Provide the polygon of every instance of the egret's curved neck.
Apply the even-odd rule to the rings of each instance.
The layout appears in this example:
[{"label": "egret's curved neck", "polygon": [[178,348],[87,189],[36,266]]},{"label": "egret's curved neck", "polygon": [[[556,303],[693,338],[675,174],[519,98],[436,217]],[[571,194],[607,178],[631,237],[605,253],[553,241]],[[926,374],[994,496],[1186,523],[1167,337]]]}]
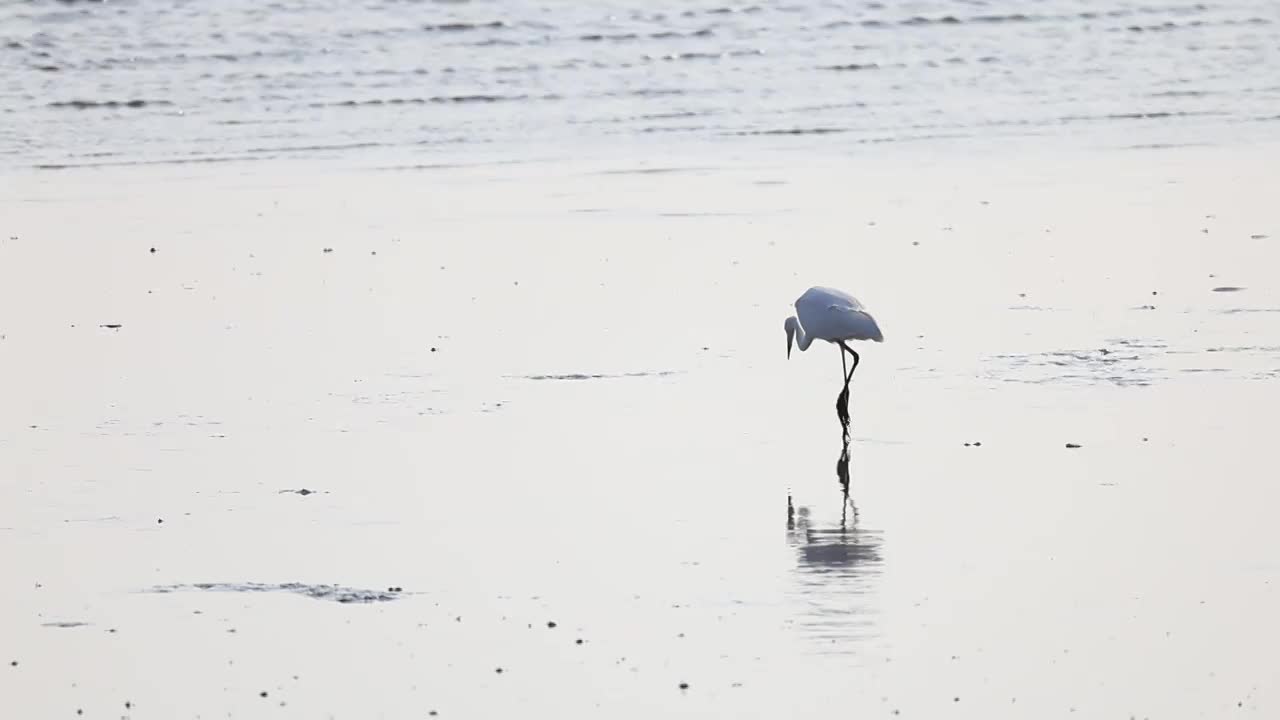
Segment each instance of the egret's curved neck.
[{"label": "egret's curved neck", "polygon": [[808,335],[797,319],[794,325],[797,337],[797,343],[799,351],[807,351],[813,340],[812,336]]}]

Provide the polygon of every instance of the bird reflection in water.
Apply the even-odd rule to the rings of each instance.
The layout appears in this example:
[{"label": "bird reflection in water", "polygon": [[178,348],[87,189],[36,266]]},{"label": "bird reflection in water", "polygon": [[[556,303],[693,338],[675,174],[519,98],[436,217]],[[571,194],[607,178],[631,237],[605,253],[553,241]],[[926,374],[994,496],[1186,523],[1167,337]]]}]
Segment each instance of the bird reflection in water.
[{"label": "bird reflection in water", "polygon": [[844,654],[857,652],[858,641],[874,636],[874,609],[872,605],[872,592],[882,566],[881,550],[882,536],[880,532],[860,527],[857,507],[850,495],[849,444],[845,441],[837,464],[837,475],[842,504],[838,525],[826,527],[812,519],[809,507],[795,507],[788,496],[788,541],[797,551],[797,565],[794,572],[796,599],[799,611],[794,625],[817,645],[818,652]]}]

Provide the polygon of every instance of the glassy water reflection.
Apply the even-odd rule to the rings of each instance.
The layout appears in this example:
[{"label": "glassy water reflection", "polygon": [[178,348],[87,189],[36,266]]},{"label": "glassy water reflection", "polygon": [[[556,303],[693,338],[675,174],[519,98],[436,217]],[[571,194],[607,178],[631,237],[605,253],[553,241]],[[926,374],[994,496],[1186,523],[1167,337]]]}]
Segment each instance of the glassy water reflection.
[{"label": "glassy water reflection", "polygon": [[838,521],[818,522],[809,506],[788,506],[787,539],[796,552],[796,565],[793,571],[795,604],[799,611],[793,626],[813,644],[817,653],[856,654],[862,642],[875,637],[877,583],[882,570],[882,533],[860,526],[857,506],[849,493],[849,450],[846,442],[837,463],[841,508]]}]

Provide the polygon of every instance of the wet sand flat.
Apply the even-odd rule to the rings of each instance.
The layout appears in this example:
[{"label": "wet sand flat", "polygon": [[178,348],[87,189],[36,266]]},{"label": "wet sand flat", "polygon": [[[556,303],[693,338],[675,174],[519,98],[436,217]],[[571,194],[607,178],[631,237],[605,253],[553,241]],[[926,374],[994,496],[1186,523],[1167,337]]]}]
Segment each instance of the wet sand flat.
[{"label": "wet sand flat", "polygon": [[[1280,227],[1273,212],[1275,145],[1007,154],[978,158],[920,148],[804,167],[770,154],[751,162],[691,157],[405,171],[211,168],[82,170],[9,176],[0,203],[0,596],[0,705],[24,717],[318,717],[671,716],[796,717],[838,709],[867,717],[1272,717],[1280,703],[1280,570],[1272,442],[1280,397]],[[836,484],[838,353],[819,344],[786,360],[782,323],[795,296],[816,283],[849,288],[877,314],[887,342],[866,349],[853,383],[852,508]],[[788,494],[799,523],[787,530]]]}]

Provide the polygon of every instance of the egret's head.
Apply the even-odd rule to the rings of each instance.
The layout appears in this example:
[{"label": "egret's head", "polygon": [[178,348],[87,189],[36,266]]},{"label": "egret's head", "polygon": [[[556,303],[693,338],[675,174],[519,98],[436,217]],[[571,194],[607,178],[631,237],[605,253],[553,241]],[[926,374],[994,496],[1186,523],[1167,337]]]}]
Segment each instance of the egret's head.
[{"label": "egret's head", "polygon": [[795,316],[791,316],[786,319],[784,325],[787,342],[787,354],[788,360],[790,355],[794,339],[798,325],[798,321]]}]

